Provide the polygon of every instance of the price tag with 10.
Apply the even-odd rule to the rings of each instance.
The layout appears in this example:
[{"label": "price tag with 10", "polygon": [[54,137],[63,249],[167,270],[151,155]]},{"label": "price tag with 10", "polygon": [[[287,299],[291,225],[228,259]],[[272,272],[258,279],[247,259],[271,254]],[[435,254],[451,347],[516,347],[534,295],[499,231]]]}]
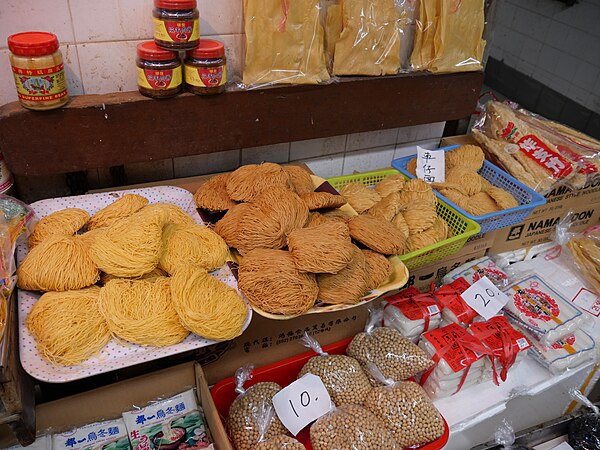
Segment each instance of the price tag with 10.
[{"label": "price tag with 10", "polygon": [[322,381],[318,376],[308,373],[278,392],[273,398],[274,409],[283,425],[295,436],[306,426],[333,409],[333,405],[329,395]]},{"label": "price tag with 10", "polygon": [[464,291],[461,295],[464,301],[481,316],[486,320],[488,320],[497,314],[509,301],[509,297],[498,289],[487,277],[484,276]]}]

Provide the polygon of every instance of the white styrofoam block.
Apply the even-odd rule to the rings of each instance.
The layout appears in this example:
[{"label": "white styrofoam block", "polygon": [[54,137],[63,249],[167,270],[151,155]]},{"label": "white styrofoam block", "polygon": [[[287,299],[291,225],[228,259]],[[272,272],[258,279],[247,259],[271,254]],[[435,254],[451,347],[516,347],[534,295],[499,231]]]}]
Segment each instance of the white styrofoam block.
[{"label": "white styrofoam block", "polygon": [[153,3],[147,0],[105,0],[101,2],[90,0],[76,0],[70,2],[70,6],[76,43],[80,43],[125,40],[135,40],[152,39],[153,32],[152,25],[152,15]]},{"label": "white styrofoam block", "polygon": [[200,30],[201,36],[223,34],[243,34],[243,6],[241,0],[220,0],[216,2],[213,0],[198,0],[198,7],[200,14]]},{"label": "white styrofoam block", "polygon": [[342,171],[344,162],[344,153],[339,153],[341,154],[330,155],[322,157],[296,161],[299,163],[305,163],[315,175],[326,178],[342,175]]},{"label": "white styrofoam block", "polygon": [[394,145],[389,146],[381,147],[347,153],[346,153],[344,158],[343,173],[345,175],[360,172],[365,172],[390,167],[394,156]]},{"label": "white styrofoam block", "polygon": [[56,34],[61,44],[70,43],[75,42],[68,1],[66,0],[1,0],[0,5],[0,47],[7,47],[7,37],[15,33],[26,31],[46,31]]},{"label": "white styrofoam block", "polygon": [[231,150],[226,152],[213,153],[183,157],[178,157],[173,159],[174,171],[174,177],[178,178],[215,173],[230,171],[237,169],[240,164],[240,150]]},{"label": "white styrofoam block", "polygon": [[345,148],[347,135],[339,135],[341,136],[336,136],[299,141],[291,142],[290,151],[290,161],[318,157],[330,154],[334,154],[343,152]]},{"label": "white styrofoam block", "polygon": [[393,144],[395,144],[398,132],[397,127],[392,129],[381,130],[359,133],[349,134],[346,143],[346,151],[353,151],[378,147]]},{"label": "white styrofoam block", "polygon": [[241,157],[242,161],[242,165],[251,164],[259,164],[263,162],[267,162],[284,163],[289,161],[289,153],[290,143],[282,143],[278,144],[255,147],[242,149]]}]

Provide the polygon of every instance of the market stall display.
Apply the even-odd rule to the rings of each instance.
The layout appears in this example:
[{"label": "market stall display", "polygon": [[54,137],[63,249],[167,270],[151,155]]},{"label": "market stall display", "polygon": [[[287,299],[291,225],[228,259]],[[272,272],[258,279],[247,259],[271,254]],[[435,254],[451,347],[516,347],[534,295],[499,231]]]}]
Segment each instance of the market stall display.
[{"label": "market stall display", "polygon": [[[479,224],[483,233],[516,224],[524,220],[531,214],[535,207],[545,204],[545,198],[529,187],[485,159],[481,148],[471,145],[451,145],[440,149],[445,151],[446,169],[446,183],[432,183],[438,198],[445,201],[463,215]],[[416,179],[416,161],[415,156],[408,156],[392,161],[392,166],[410,178]]]},{"label": "market stall display", "polygon": [[[173,222],[176,231],[193,229],[194,242],[202,222],[195,210],[192,194],[179,188],[161,187],[40,201],[31,206],[41,218],[67,207],[75,207],[89,212],[94,228],[82,234],[70,235],[51,234],[29,252],[26,245],[19,245],[17,255],[20,273],[32,265],[27,262],[38,253],[43,260],[53,256],[43,250],[53,251],[55,241],[74,247],[83,255],[89,254],[96,269],[100,266],[109,273],[103,277],[104,287],[90,287],[85,290],[100,299],[99,306],[85,303],[84,297],[72,290],[48,292],[38,301],[39,294],[24,290],[19,290],[20,340],[22,362],[27,371],[36,378],[56,382],[73,380],[208,345],[216,340],[229,339],[240,334],[250,322],[249,308],[235,290],[237,283],[225,261],[226,246],[213,244],[219,237],[212,231],[201,232],[201,237],[212,234],[202,252],[186,251],[186,245],[178,245],[178,259],[184,259],[197,268],[179,267],[174,263],[165,265],[175,273],[172,277],[157,268],[161,259],[164,238],[174,239],[167,225]],[[72,253],[65,253],[57,266],[45,271],[45,277],[53,283],[47,286],[61,288],[76,272],[60,270],[60,264],[64,264]],[[84,315],[90,320],[96,320],[99,314],[102,319],[89,326],[78,317]],[[99,280],[99,272],[94,277],[84,278],[86,284],[93,285]],[[205,268],[211,269],[220,262],[224,265],[209,274]],[[105,340],[107,330],[119,339]],[[26,276],[21,278],[21,286],[28,288]],[[42,306],[51,308],[52,313],[42,312]],[[43,271],[35,270],[37,280]],[[203,335],[189,334],[188,329]],[[43,360],[45,354],[53,363]],[[145,279],[124,279],[141,276]],[[189,304],[190,299],[196,299],[193,305]],[[64,324],[65,317],[72,321]],[[148,311],[155,312],[146,318]],[[50,325],[49,320],[59,321]],[[207,256],[213,250],[215,255]]]}]

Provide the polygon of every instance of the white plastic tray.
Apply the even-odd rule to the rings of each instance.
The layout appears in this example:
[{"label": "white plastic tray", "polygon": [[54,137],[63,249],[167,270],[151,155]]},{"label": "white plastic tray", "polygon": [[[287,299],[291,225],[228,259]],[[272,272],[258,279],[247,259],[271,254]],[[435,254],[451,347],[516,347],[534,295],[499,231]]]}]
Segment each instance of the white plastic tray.
[{"label": "white plastic tray", "polygon": [[[214,344],[218,341],[207,340],[191,333],[182,343],[167,347],[148,347],[118,342],[112,339],[98,356],[89,359],[80,365],[67,367],[55,365],[48,362],[38,353],[35,340],[26,328],[26,318],[33,305],[41,295],[30,291],[18,290],[19,312],[19,325],[20,355],[23,368],[33,377],[42,381],[56,383],[68,382],[180,353]],[[168,186],[155,187],[42,200],[30,205],[40,218],[62,209],[72,207],[81,208],[93,214],[126,193],[134,193],[147,197],[150,203],[169,203],[177,205],[193,217],[198,224],[203,223],[196,210],[192,194],[184,189]],[[237,290],[237,283],[229,267],[226,265],[211,274]],[[28,250],[26,243],[17,248],[17,261],[19,265],[27,254]],[[244,326],[244,330],[249,326],[253,312],[248,306],[248,315]]]}]

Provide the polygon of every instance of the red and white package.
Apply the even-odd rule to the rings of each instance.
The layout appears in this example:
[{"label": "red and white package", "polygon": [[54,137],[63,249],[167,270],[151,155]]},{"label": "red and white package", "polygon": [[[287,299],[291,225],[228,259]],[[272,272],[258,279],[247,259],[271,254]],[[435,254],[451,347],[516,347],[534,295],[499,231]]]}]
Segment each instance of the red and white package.
[{"label": "red and white package", "polygon": [[524,359],[531,344],[523,334],[512,327],[508,320],[502,316],[496,316],[485,322],[477,322],[470,325],[469,331],[487,347],[491,350],[492,354],[488,355],[484,362],[482,381],[492,379],[497,386],[500,380],[504,382],[507,378],[508,372]]},{"label": "red and white package", "polygon": [[468,282],[472,284],[478,281],[484,276],[488,278],[495,285],[500,288],[502,288],[509,284],[509,278],[507,274],[495,264],[495,262],[488,256],[486,256],[464,264],[446,275],[443,279],[443,284],[449,284],[459,278],[463,278]]},{"label": "red and white package", "polygon": [[476,319],[480,317],[477,312],[466,303],[460,295],[472,285],[467,281],[461,277],[446,285],[442,286],[436,290],[434,294],[439,303],[442,308],[442,316],[443,324],[448,324],[455,323],[465,328]]},{"label": "red and white package", "polygon": [[404,336],[416,343],[424,332],[439,328],[441,320],[441,309],[437,301],[431,293],[422,293],[414,287],[410,287],[396,294],[384,297],[386,303],[384,309],[384,326],[396,329]]},{"label": "red and white package", "polygon": [[474,336],[454,322],[444,327],[424,333],[418,345],[429,353],[435,363],[432,369],[428,370],[421,378],[421,384],[432,399],[450,396],[458,392],[464,387],[480,382],[484,365],[484,356],[493,353]]}]

